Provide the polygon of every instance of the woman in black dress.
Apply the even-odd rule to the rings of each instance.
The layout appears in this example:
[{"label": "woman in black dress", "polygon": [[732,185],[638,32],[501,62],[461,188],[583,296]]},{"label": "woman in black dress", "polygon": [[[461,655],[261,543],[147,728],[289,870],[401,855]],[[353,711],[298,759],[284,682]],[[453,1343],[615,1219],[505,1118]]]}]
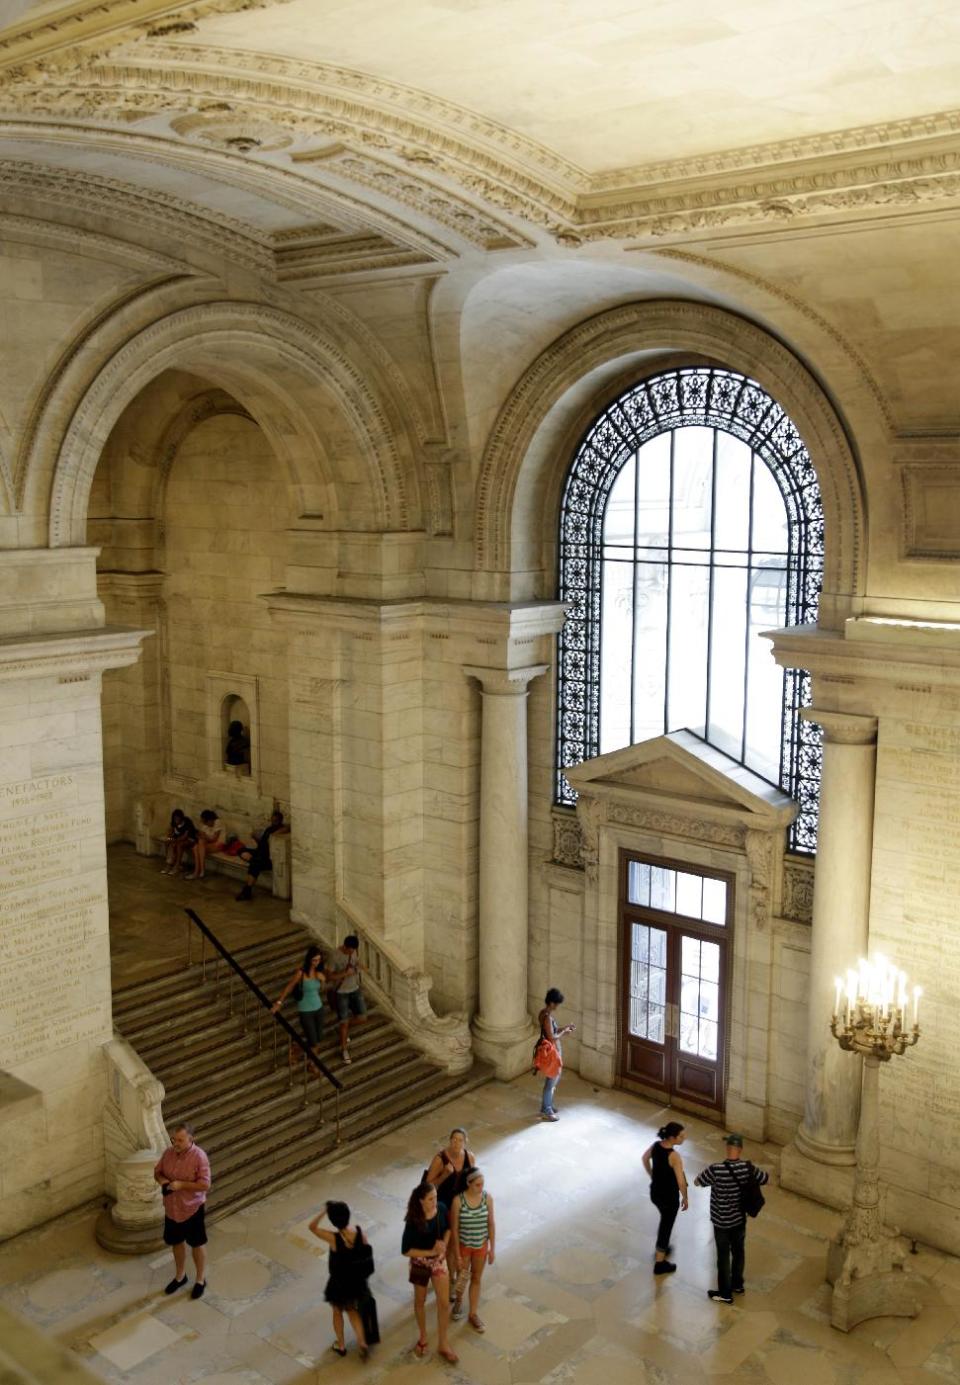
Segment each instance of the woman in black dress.
[{"label": "woman in black dress", "polygon": [[[344,1337],[344,1312],[348,1316],[357,1340],[360,1359],[367,1360],[368,1352],[359,1308],[369,1292],[367,1282],[370,1271],[371,1259],[368,1243],[359,1225],[351,1227],[349,1207],[344,1202],[328,1201],[323,1209],[310,1223],[310,1231],[329,1246],[329,1276],[325,1291],[325,1299],[332,1306],[333,1326],[337,1338],[331,1349],[341,1357],[347,1355]],[[325,1215],[335,1230],[321,1229],[319,1225]]]},{"label": "woman in black dress", "polygon": [[675,1273],[676,1265],[667,1259],[670,1248],[670,1237],[678,1211],[688,1209],[688,1189],[682,1161],[676,1149],[685,1139],[685,1129],[679,1122],[670,1122],[658,1131],[658,1138],[642,1156],[643,1165],[651,1180],[650,1197],[661,1216],[657,1236],[654,1275]]}]

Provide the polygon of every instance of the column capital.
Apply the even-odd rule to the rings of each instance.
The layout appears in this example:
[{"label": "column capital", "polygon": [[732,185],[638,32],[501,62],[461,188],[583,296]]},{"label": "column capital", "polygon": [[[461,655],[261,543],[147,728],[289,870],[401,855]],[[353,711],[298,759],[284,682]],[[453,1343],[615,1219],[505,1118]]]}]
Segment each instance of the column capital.
[{"label": "column capital", "polygon": [[819,725],[823,728],[825,743],[830,744],[863,745],[876,744],[878,723],[877,717],[832,711],[821,711],[814,707],[802,708],[800,714],[802,719]]},{"label": "column capital", "polygon": [[484,695],[507,696],[525,695],[532,680],[548,671],[550,664],[539,664],[518,668],[488,668],[472,666],[463,666],[463,671],[467,676],[479,680]]}]

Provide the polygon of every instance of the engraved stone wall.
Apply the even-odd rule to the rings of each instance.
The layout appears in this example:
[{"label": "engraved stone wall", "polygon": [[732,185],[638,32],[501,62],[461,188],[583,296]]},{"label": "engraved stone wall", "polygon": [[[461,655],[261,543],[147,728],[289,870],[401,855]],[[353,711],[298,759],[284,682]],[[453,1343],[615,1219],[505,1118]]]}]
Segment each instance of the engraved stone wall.
[{"label": "engraved stone wall", "polygon": [[5,744],[0,766],[0,1068],[39,1093],[20,1119],[15,1111],[0,1124],[0,1237],[12,1234],[98,1193],[103,1186],[103,1141],[101,1121],[105,1079],[100,1045],[111,1037],[110,966],[104,842],[104,812],[98,674],[79,674],[0,683],[0,728]]}]

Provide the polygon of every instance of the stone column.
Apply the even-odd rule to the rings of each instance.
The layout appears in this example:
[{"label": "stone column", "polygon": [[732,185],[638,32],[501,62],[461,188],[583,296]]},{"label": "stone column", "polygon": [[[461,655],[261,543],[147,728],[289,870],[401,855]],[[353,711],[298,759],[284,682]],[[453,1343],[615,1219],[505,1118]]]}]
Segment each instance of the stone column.
[{"label": "stone column", "polygon": [[[787,1162],[785,1185],[841,1206],[848,1202],[855,1154],[860,1103],[861,1065],[840,1049],[829,1030],[835,995],[834,979],[867,953],[875,781],[877,721],[874,717],[807,709],[802,716],[821,725],[824,733],[823,762],[813,910],[809,997],[805,1113]],[[818,1171],[810,1169],[808,1160],[825,1167]]]},{"label": "stone column", "polygon": [[465,668],[464,672],[480,681],[482,694],[479,866],[479,1011],[473,1022],[474,1048],[479,1057],[494,1064],[499,1079],[516,1077],[529,1063],[536,1032],[528,1011],[528,844],[527,697],[530,681],[547,671],[548,664],[514,669]]}]

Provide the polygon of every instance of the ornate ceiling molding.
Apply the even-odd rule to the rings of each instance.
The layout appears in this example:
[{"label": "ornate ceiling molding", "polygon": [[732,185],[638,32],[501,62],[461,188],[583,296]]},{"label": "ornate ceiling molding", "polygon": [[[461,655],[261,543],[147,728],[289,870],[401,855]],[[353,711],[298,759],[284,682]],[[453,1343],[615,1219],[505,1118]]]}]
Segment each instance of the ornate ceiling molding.
[{"label": "ornate ceiling molding", "polygon": [[283,3],[287,0],[192,0],[192,4],[180,0],[75,0],[54,13],[32,14],[0,31],[0,66],[39,60],[75,64],[79,53],[95,54],[137,35],[165,35],[187,32],[195,28],[197,20],[210,15],[263,8]]},{"label": "ornate ceiling molding", "polygon": [[22,241],[33,246],[42,245],[76,254],[86,254],[138,269],[154,270],[169,274],[181,274],[187,271],[185,263],[155,251],[115,237],[96,233],[81,227],[0,211],[0,230],[6,238]]},{"label": "ornate ceiling molding", "polygon": [[198,245],[209,251],[262,271],[273,270],[273,251],[270,242],[242,223],[210,212],[190,202],[155,191],[144,191],[122,181],[86,172],[43,166],[19,160],[0,159],[0,195],[16,201],[26,196],[103,215],[107,211],[125,225],[136,225],[162,235],[167,242]]},{"label": "ornate ceiling molding", "polygon": [[[664,161],[592,175],[539,143],[465,108],[410,87],[338,66],[157,38],[116,46],[109,56],[73,67],[36,63],[19,67],[6,95],[10,108],[24,113],[120,120],[171,110],[190,122],[196,114],[225,122],[250,120],[282,137],[291,133],[341,142],[346,148],[340,162],[346,175],[426,214],[434,197],[433,219],[487,248],[500,248],[496,236],[481,229],[493,206],[567,244],[604,239],[658,240],[734,228],[769,228],[816,217],[855,219],[879,210],[886,214],[960,200],[960,110],[673,161]],[[422,168],[483,203],[469,214],[443,205],[458,194],[416,175]],[[515,229],[504,227],[505,239],[518,237]],[[322,149],[298,158],[324,158]]]},{"label": "ornate ceiling molding", "polygon": [[453,193],[369,153],[355,151],[344,145],[338,144],[325,149],[292,155],[294,162],[315,164],[411,207],[422,215],[450,229],[474,245],[488,251],[529,247],[533,242],[491,216],[483,209],[471,205]]},{"label": "ornate ceiling molding", "polygon": [[377,233],[347,233],[321,228],[324,234],[308,228],[302,232],[282,233],[274,237],[276,276],[281,283],[295,283],[305,286],[340,275],[400,268],[413,268],[437,263],[434,256],[393,242]]}]

